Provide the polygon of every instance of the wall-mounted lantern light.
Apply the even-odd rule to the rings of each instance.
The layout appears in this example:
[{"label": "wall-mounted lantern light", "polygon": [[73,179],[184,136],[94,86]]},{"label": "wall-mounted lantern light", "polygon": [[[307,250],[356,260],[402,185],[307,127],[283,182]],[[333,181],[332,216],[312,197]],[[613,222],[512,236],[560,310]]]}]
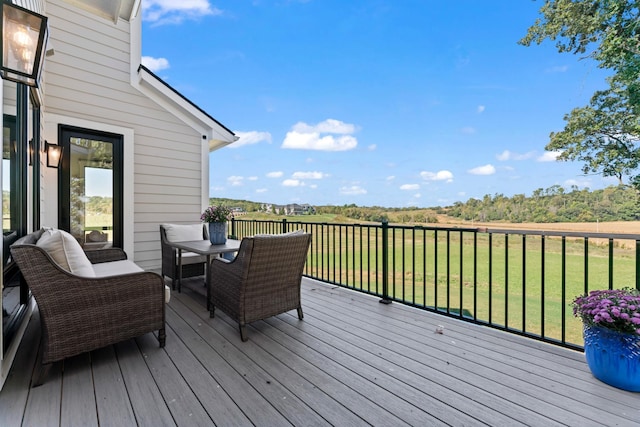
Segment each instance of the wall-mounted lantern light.
[{"label": "wall-mounted lantern light", "polygon": [[8,0],[2,0],[2,14],[1,27],[2,41],[1,45],[2,63],[0,74],[3,79],[10,80],[30,86],[37,87],[43,62],[43,58],[47,35],[47,17],[38,14],[29,10],[13,4]]},{"label": "wall-mounted lantern light", "polygon": [[58,168],[60,164],[63,152],[63,147],[59,146],[60,145],[51,144],[45,141],[45,150],[47,162],[47,167]]}]

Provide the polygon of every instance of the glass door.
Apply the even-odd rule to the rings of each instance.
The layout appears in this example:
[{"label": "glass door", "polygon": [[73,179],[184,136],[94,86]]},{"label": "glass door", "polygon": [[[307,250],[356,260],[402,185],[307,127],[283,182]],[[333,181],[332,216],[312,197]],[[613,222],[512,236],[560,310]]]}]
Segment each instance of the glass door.
[{"label": "glass door", "polygon": [[113,134],[66,126],[60,126],[60,140],[63,150],[59,197],[59,227],[70,232],[86,250],[94,250],[113,246],[122,248],[122,135]]}]

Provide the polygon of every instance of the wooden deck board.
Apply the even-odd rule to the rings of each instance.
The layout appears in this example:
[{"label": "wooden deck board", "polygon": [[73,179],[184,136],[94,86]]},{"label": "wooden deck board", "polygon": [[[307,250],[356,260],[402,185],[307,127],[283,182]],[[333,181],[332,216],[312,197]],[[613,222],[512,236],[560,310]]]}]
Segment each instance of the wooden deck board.
[{"label": "wooden deck board", "polygon": [[[479,385],[494,397],[483,403],[490,405],[496,405],[495,409],[507,412],[506,407],[518,412],[510,416],[520,420],[526,411],[531,422],[538,418],[541,425],[547,425],[551,420],[538,417],[527,408],[534,408],[542,414],[552,412],[557,421],[568,424],[578,415],[583,417],[584,424],[603,425],[625,418],[610,414],[612,402],[607,402],[605,411],[597,407],[603,403],[599,397],[581,396],[575,385],[563,383],[557,372],[548,378],[541,378],[539,374],[547,374],[549,370],[531,363],[528,354],[515,354],[506,341],[495,345],[492,350],[480,351],[476,342],[463,342],[458,334],[447,327],[442,335],[433,333],[434,329],[421,327],[396,321],[392,313],[385,313],[384,325],[373,325],[369,310],[360,308],[357,304],[344,304],[344,299],[334,303],[330,311],[325,308],[326,304],[318,305],[316,312],[325,311],[327,315],[323,320],[339,328],[349,325],[349,329],[356,330],[360,338],[366,330],[372,337],[380,335],[388,337],[386,347],[390,352],[386,360],[390,362],[397,358],[406,359],[401,365],[413,369],[415,373],[432,381],[436,378],[442,382],[441,375],[423,370],[425,364],[448,376],[454,377],[459,386],[466,382],[477,387],[473,393],[468,393],[468,398],[473,399],[481,396]],[[556,404],[566,398],[572,399],[572,405],[565,407]],[[456,389],[457,393],[465,394],[465,387]],[[340,312],[339,321],[334,319],[335,311]],[[498,331],[484,331],[502,335],[506,334]],[[381,305],[382,310],[389,311],[389,306]],[[308,304],[318,304],[319,297]],[[370,354],[375,348],[364,348]],[[466,329],[479,327],[466,324]],[[438,344],[427,346],[426,342],[434,342]],[[511,353],[506,358],[502,352]],[[581,397],[590,401],[584,403]],[[551,387],[554,393],[548,392]],[[337,330],[334,335],[341,333]]]},{"label": "wooden deck board", "polygon": [[[237,325],[221,312],[210,320],[202,295],[204,291],[199,279],[192,279],[179,294],[175,291],[167,308],[167,346],[160,350],[155,334],[149,334],[54,364],[43,386],[29,389],[38,344],[39,322],[36,312],[28,328],[13,367],[0,396],[0,425],[120,425],[230,425],[234,426],[331,425],[473,425],[606,425],[633,426],[640,418],[639,395],[607,386],[591,376],[582,354],[526,338],[440,316],[397,304],[381,305],[375,298],[307,279],[303,283],[304,321],[298,321],[295,310],[248,326],[249,342],[241,343]],[[434,333],[437,324],[445,326],[443,335]]]},{"label": "wooden deck board", "polygon": [[[101,427],[116,427],[126,425],[135,425],[135,419],[133,410],[117,360],[114,347],[110,346],[91,352],[92,360],[92,369],[94,381],[96,406],[98,415],[99,422]],[[113,418],[113,414],[119,415]]]}]

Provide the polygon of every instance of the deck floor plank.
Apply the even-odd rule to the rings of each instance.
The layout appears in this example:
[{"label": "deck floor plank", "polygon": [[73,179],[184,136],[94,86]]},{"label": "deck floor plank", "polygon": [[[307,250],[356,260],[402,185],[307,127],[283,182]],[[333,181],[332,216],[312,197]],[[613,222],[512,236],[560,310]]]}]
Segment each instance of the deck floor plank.
[{"label": "deck floor plank", "polygon": [[60,424],[71,427],[83,427],[98,426],[98,421],[94,388],[91,364],[91,353],[85,353],[80,355],[66,359],[64,362],[64,369],[62,387],[63,387],[60,414]]},{"label": "deck floor plank", "polygon": [[[91,352],[96,404],[99,423],[101,427],[115,427],[133,425],[136,423],[131,402],[128,396],[121,370],[116,357],[114,346],[108,346]],[[115,418],[113,414],[119,414]]]},{"label": "deck floor plank", "polygon": [[[284,416],[261,394],[249,384],[244,376],[240,373],[212,347],[212,343],[201,336],[195,329],[208,328],[188,308],[180,304],[177,296],[171,309],[167,311],[167,320],[172,326],[175,332],[186,345],[193,356],[203,368],[200,378],[204,378],[206,372],[211,379],[210,393],[217,394],[221,391],[228,395],[233,403],[252,424],[274,425],[285,425],[290,424]],[[232,419],[240,425],[245,425],[241,419]],[[228,409],[234,415],[236,407]],[[196,325],[194,329],[188,325]]]},{"label": "deck floor plank", "polygon": [[148,367],[134,340],[127,340],[115,345],[116,352],[129,397],[131,401],[137,424],[141,426],[175,426],[176,424],[151,372]]},{"label": "deck floor plank", "polygon": [[[205,320],[199,316],[208,316],[208,312],[201,309],[199,304],[194,304],[193,299],[184,300],[184,302],[193,306],[199,314],[193,313],[192,321],[206,322],[210,328],[200,328],[199,333],[209,343],[219,342],[215,350],[254,388],[294,425],[327,425],[327,421],[317,412],[304,401],[308,393],[314,393],[312,386],[302,378],[297,378],[295,382],[285,384],[279,380],[283,375],[283,369],[288,369],[282,363],[271,358],[266,358],[257,346],[250,340],[246,342],[241,342],[238,330],[225,322],[215,321],[215,318]],[[320,410],[326,402],[317,394]],[[218,316],[225,316],[222,312]]]},{"label": "deck floor plank", "polygon": [[[457,354],[474,363],[482,363],[491,368],[500,367],[501,371],[508,370],[509,376],[539,385],[541,380],[548,382],[545,387],[552,385],[554,392],[563,394],[562,399],[569,398],[586,404],[591,408],[596,408],[607,413],[622,413],[630,407],[637,405],[637,395],[608,386],[594,379],[587,367],[583,353],[536,341],[490,328],[471,324],[442,316],[415,317],[416,309],[405,306],[399,306],[392,311],[385,314],[385,320],[380,333],[387,333],[404,346],[415,347],[418,343],[438,339],[438,345],[432,348],[436,351],[444,351],[444,354]],[[335,304],[335,308],[341,307],[343,313],[353,312],[355,317],[361,318],[369,313],[384,310],[384,305],[377,309],[361,297],[347,302],[347,298],[334,299],[329,295],[322,305]],[[342,289],[330,289],[324,286],[313,302],[320,302],[324,298],[323,294],[334,292],[353,292]],[[444,323],[446,327],[443,335],[434,334],[435,326]],[[640,417],[640,411],[634,413],[631,417]],[[461,348],[466,349],[464,353],[459,352]],[[420,323],[416,323],[414,319],[420,319]],[[454,340],[448,338],[456,336]]]},{"label": "deck floor plank", "polygon": [[[379,335],[372,335],[367,339],[355,334],[346,337],[345,331],[329,325],[333,319],[320,317],[315,319],[314,311],[304,318],[315,330],[305,324],[305,334],[324,342],[331,342],[337,352],[337,357],[344,365],[349,366],[354,373],[365,378],[372,378],[378,386],[387,390],[417,407],[428,411],[429,415],[439,420],[453,421],[453,424],[470,423],[492,425],[509,425],[515,421],[512,416],[503,413],[504,407],[497,400],[495,395],[473,388],[473,383],[469,381],[459,382],[452,378],[448,372],[442,372],[417,362],[418,367],[424,367],[428,372],[421,375],[410,369],[412,362],[407,360],[397,353],[390,353],[386,347],[385,340]],[[540,425],[552,425],[551,420],[541,418]],[[280,317],[283,321],[291,323],[291,318]],[[274,324],[277,319],[267,319],[268,324]],[[348,357],[353,363],[343,362]],[[329,354],[323,354],[324,357],[336,357]],[[533,414],[532,420],[534,422],[537,414]],[[343,336],[339,340],[335,336]]]},{"label": "deck floor plank", "polygon": [[159,348],[158,341],[153,334],[147,334],[136,339],[136,343],[145,356],[145,360],[164,399],[177,425],[210,425],[212,421],[209,415],[200,403],[198,398],[180,372],[176,369],[170,358],[163,349]]},{"label": "deck floor plank", "polygon": [[[191,342],[189,333],[183,332],[184,328],[177,324],[178,320],[174,320],[167,333],[168,339],[172,339],[172,345],[167,347],[167,353],[178,370],[190,386],[197,397],[199,402],[206,411],[215,425],[240,426],[247,426],[252,424],[247,417],[240,409],[208,370],[206,364],[201,364],[194,354],[200,351],[194,348],[199,347],[207,347],[206,343],[199,338]],[[191,351],[183,340],[192,346]],[[221,371],[216,364],[216,372]],[[167,311],[172,314],[172,309]],[[204,352],[212,350],[210,348]],[[268,409],[272,409],[269,404]]]},{"label": "deck floor plank", "polygon": [[[593,378],[585,364],[584,354],[490,328],[479,326],[394,303],[390,305],[378,304],[378,298],[308,279],[303,279],[303,322],[293,311],[248,325],[249,342],[241,342],[236,323],[222,312],[210,319],[205,308],[201,278],[185,280],[182,293],[174,292],[167,308],[167,346],[161,349],[153,333],[54,364],[42,387],[29,388],[39,339],[39,319],[34,313],[5,386],[0,393],[0,425],[47,426],[90,425],[110,426],[149,425],[207,426],[364,425],[388,426],[407,425],[503,426],[522,425],[602,425],[637,426],[640,415],[639,395],[610,387]],[[437,325],[444,325],[444,334],[433,333]]]},{"label": "deck floor plank", "polygon": [[[264,353],[263,357],[281,361],[288,369],[273,370],[274,373],[283,372],[278,378],[284,382],[296,385],[296,394],[304,397],[300,392],[307,389],[301,385],[306,384],[314,390],[320,391],[325,394],[318,399],[317,394],[305,397],[313,402],[314,409],[321,411],[330,423],[348,422],[352,420],[357,423],[364,421],[371,423],[377,422],[389,425],[403,425],[402,420],[383,409],[366,398],[368,394],[375,393],[371,383],[367,383],[364,392],[357,392],[347,386],[330,375],[330,371],[340,367],[332,366],[322,362],[323,368],[319,368],[305,360],[304,355],[316,351],[307,345],[280,333],[275,340],[267,334],[255,334],[251,335],[250,341],[254,342]],[[209,315],[205,312],[200,315],[204,321],[224,321],[228,326],[227,330],[235,336],[237,332],[237,324],[222,313],[212,320],[204,318]],[[324,401],[326,406],[319,405],[318,400]],[[256,353],[252,351],[252,357],[258,357]],[[351,376],[350,380],[359,381]],[[415,411],[416,407],[408,409]],[[266,328],[271,332],[277,331]],[[271,360],[269,364],[275,363]]]},{"label": "deck floor plank", "polygon": [[0,396],[0,426],[16,426],[21,424],[24,414],[30,390],[31,383],[32,371],[36,361],[39,344],[40,334],[39,315],[36,309],[28,324],[22,341],[18,348],[12,368],[8,375]]},{"label": "deck floor plank", "polygon": [[[457,377],[461,381],[467,381],[474,384],[486,384],[485,391],[500,397],[500,403],[507,399],[523,408],[529,408],[533,405],[544,413],[552,411],[560,422],[571,422],[577,416],[581,416],[586,424],[588,419],[595,425],[602,425],[607,423],[629,421],[625,416],[611,415],[611,409],[625,409],[610,401],[603,402],[596,396],[575,396],[579,393],[574,384],[564,384],[558,381],[558,376],[542,379],[536,374],[532,375],[530,363],[509,366],[509,360],[518,360],[512,357],[508,359],[501,358],[501,353],[509,351],[509,345],[503,343],[484,353],[475,346],[468,345],[459,339],[459,335],[449,331],[442,335],[431,332],[427,335],[419,336],[423,331],[409,325],[395,322],[390,313],[384,315],[387,320],[383,326],[374,326],[366,317],[369,311],[354,309],[354,304],[347,305],[339,301],[328,311],[323,304],[318,306],[319,310],[324,310],[327,315],[325,322],[332,322],[337,329],[343,326],[333,319],[334,310],[340,310],[341,318],[349,326],[349,330],[367,331],[374,336],[378,334],[388,337],[390,355],[404,353],[401,357],[410,357],[405,366],[413,365],[418,369],[425,364]],[[562,393],[564,398],[572,399],[572,404],[566,408],[558,408],[556,402],[563,399],[556,393]],[[436,341],[438,345],[426,347],[424,343]],[[547,386],[553,383],[553,393],[549,393]],[[545,368],[540,368],[538,373],[543,373]],[[560,417],[564,410],[566,414],[564,418]],[[504,332],[492,331],[505,336]],[[586,403],[580,397],[590,400]],[[477,327],[469,324],[466,328]],[[317,304],[316,299],[309,304]],[[519,360],[523,359],[524,355],[519,355]],[[601,409],[606,404],[606,411]]]}]

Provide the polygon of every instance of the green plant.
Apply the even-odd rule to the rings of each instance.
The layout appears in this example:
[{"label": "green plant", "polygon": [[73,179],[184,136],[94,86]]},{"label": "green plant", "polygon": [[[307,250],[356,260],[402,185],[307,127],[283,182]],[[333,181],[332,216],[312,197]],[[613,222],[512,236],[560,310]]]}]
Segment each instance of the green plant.
[{"label": "green plant", "polygon": [[206,223],[216,223],[229,221],[233,218],[233,214],[230,208],[224,205],[220,205],[216,206],[210,206],[205,209],[201,216],[201,220]]},{"label": "green plant", "polygon": [[619,332],[640,334],[640,291],[636,289],[628,288],[623,289],[609,290],[598,290],[592,291],[588,294],[577,297],[573,302],[573,312],[576,317],[580,317],[584,324],[591,326],[599,326]]}]

